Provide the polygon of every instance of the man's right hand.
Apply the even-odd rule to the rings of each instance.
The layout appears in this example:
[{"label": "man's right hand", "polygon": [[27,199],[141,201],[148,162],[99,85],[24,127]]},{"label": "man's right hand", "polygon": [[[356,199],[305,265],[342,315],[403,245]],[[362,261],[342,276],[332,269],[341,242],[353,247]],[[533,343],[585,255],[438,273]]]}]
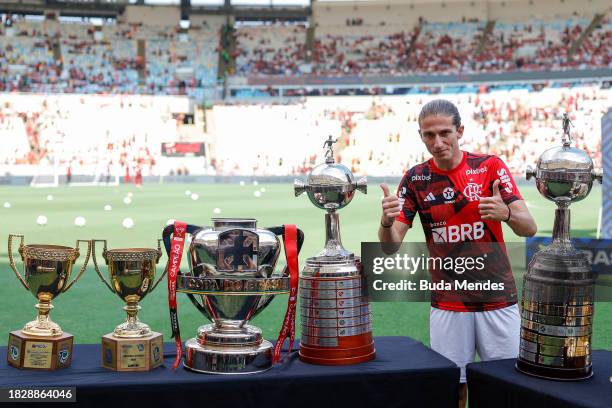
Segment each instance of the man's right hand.
[{"label": "man's right hand", "polygon": [[399,199],[396,195],[390,194],[388,185],[384,183],[380,184],[380,186],[383,191],[384,195],[382,202],[382,208],[383,212],[381,222],[384,225],[392,225],[394,222],[396,217],[400,215],[401,211],[401,207]]}]

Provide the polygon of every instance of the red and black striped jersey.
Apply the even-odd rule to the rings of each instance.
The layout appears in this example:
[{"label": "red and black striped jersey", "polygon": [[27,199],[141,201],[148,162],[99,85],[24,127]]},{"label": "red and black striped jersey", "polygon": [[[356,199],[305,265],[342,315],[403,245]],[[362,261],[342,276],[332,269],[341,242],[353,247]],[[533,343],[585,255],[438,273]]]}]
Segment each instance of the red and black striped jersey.
[{"label": "red and black striped jersey", "polygon": [[[462,162],[452,170],[446,171],[438,168],[433,159],[415,166],[406,172],[402,179],[397,192],[403,210],[397,220],[411,226],[415,215],[419,214],[431,256],[434,247],[441,248],[453,248],[453,245],[436,245],[457,243],[458,247],[463,243],[498,243],[503,249],[503,256],[496,263],[496,271],[486,271],[503,280],[506,300],[502,302],[469,301],[447,301],[450,297],[438,297],[439,293],[432,292],[432,306],[445,310],[462,311],[476,311],[493,310],[507,306],[516,302],[516,289],[510,264],[506,255],[501,222],[482,220],[478,207],[480,197],[492,196],[492,186],[496,178],[500,180],[500,193],[503,201],[507,204],[523,199],[505,163],[496,156],[463,152]],[[441,278],[431,271],[434,282]],[[452,254],[437,254],[437,256],[451,256]]]}]

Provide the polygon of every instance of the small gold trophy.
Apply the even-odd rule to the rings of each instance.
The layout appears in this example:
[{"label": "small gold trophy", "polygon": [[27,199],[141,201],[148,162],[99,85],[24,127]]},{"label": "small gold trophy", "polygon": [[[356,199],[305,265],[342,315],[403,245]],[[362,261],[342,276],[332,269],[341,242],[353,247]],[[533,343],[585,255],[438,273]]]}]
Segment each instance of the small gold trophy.
[{"label": "small gold trophy", "polygon": [[[37,319],[26,324],[23,329],[10,332],[7,358],[8,364],[18,368],[45,370],[52,370],[66,367],[71,364],[73,338],[71,334],[63,332],[59,325],[50,319],[49,314],[53,307],[51,300],[71,288],[80,278],[85,271],[90,256],[92,245],[91,241],[77,240],[75,248],[55,245],[24,245],[24,236],[10,234],[8,240],[9,263],[22,285],[36,297],[38,302],[35,306],[38,310]],[[79,250],[78,246],[80,242],[88,242],[88,248],[83,265],[76,277],[69,283],[69,278],[76,260],[79,256]],[[14,237],[21,239],[18,251],[21,256],[24,267],[24,277],[19,273],[13,257],[12,246]]]},{"label": "small gold trophy", "polygon": [[[102,367],[118,371],[147,371],[159,366],[163,363],[163,337],[161,333],[151,331],[149,326],[139,321],[137,314],[141,308],[138,303],[159,284],[165,275],[165,271],[153,285],[156,272],[156,266],[161,256],[161,249],[159,241],[157,249],[149,248],[128,248],[107,250],[107,240],[93,240],[92,256],[95,270],[108,288],[126,302],[124,309],[127,313],[127,320],[115,328],[114,332],[102,336]],[[104,242],[104,247],[102,255],[106,262],[110,279],[110,285],[98,268],[95,252],[95,242]]]}]

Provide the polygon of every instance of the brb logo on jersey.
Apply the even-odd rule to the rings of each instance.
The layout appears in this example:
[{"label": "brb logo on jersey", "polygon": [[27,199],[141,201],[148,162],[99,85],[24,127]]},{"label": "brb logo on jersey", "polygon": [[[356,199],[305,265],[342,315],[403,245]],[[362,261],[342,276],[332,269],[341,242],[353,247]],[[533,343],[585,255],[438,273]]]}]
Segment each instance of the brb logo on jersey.
[{"label": "brb logo on jersey", "polygon": [[452,243],[478,240],[484,237],[484,224],[481,220],[472,224],[464,224],[447,226],[436,228],[432,228],[432,237],[434,243]]},{"label": "brb logo on jersey", "polygon": [[463,191],[464,196],[470,201],[477,201],[479,200],[482,193],[482,186],[481,184],[477,184],[471,181],[466,185],[466,186]]}]

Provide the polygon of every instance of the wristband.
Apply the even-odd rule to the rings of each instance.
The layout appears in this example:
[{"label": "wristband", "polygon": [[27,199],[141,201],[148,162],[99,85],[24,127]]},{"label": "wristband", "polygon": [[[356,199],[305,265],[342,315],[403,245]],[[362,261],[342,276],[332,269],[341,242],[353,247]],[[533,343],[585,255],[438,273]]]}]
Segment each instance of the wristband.
[{"label": "wristband", "polygon": [[391,228],[393,225],[393,223],[392,223],[389,225],[384,225],[382,221],[382,219],[380,224],[382,228],[387,229]]},{"label": "wristband", "polygon": [[509,212],[508,215],[508,217],[504,220],[502,221],[508,223],[510,219],[512,214],[511,209],[508,205],[507,207]]}]

